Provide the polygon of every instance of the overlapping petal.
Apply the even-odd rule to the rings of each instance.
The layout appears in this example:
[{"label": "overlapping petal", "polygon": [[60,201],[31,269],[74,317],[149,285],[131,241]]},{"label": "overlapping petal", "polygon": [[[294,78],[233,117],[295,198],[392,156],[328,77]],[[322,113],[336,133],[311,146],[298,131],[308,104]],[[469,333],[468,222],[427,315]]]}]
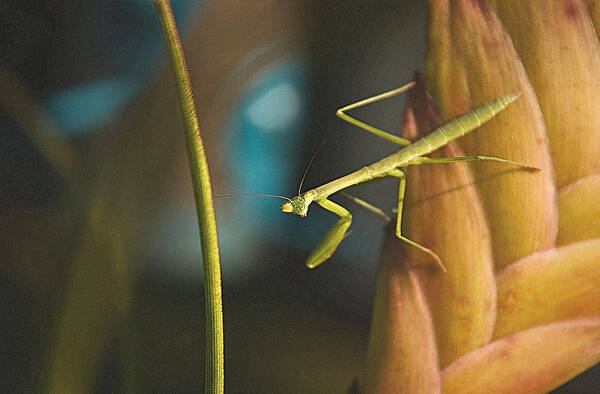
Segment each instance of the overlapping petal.
[{"label": "overlapping petal", "polygon": [[584,0],[584,2],[586,6],[591,18],[597,34],[600,33],[600,1],[598,0]]},{"label": "overlapping petal", "polygon": [[600,172],[583,178],[570,184],[559,191],[559,231],[557,239],[557,245],[565,245],[570,243],[593,238],[600,238]]},{"label": "overlapping petal", "polygon": [[[496,292],[489,230],[480,199],[467,164],[463,163],[411,166],[406,169],[407,181],[406,204],[406,235],[437,252],[447,270],[446,274],[433,265],[429,256],[414,248],[408,249],[413,261],[427,262],[431,268],[421,275],[433,317],[441,365],[446,365],[455,359],[489,341],[493,330],[496,310]],[[404,137],[411,138],[426,134],[442,123],[433,109],[433,105],[420,80],[418,85],[409,94],[405,112]],[[463,156],[456,144],[450,144],[429,156],[436,157],[446,157]]]},{"label": "overlapping petal", "polygon": [[[600,96],[595,91],[600,84],[600,0],[535,0],[530,2],[489,0],[490,7],[482,0],[429,0],[430,12],[427,60],[427,86],[444,122],[494,98],[520,90],[522,96],[486,125],[432,154],[435,158],[466,154],[497,156],[540,168],[540,172],[530,173],[498,163],[451,164],[408,167],[404,234],[437,252],[448,269],[448,274],[440,274],[419,250],[407,248],[424,292],[431,312],[442,374],[442,391],[449,393],[539,393],[549,391],[600,361],[600,219]],[[412,138],[427,133],[441,123],[423,91],[417,89],[409,95],[405,117],[405,137]],[[395,280],[408,288],[395,293],[407,293],[414,284]],[[417,333],[402,332],[401,338],[409,338]],[[391,352],[385,359],[398,360]],[[388,338],[401,335],[386,333]],[[390,309],[385,316],[395,315]]]},{"label": "overlapping petal", "polygon": [[497,277],[498,297],[498,314],[494,337],[498,338],[530,327],[568,319],[600,315],[600,239],[593,239],[531,255],[510,265],[500,272]]},{"label": "overlapping petal", "polygon": [[541,107],[552,154],[558,187],[562,187],[583,177],[600,172],[600,95],[597,90],[600,85],[600,44],[591,18],[583,1],[579,0],[493,0],[494,7],[505,28],[509,34],[524,65]]},{"label": "overlapping petal", "polygon": [[535,95],[522,64],[510,40],[496,16],[481,0],[430,0],[430,27],[426,63],[428,88],[444,120],[448,120],[496,97],[520,91],[522,96],[499,115],[479,129],[460,139],[459,144],[465,154],[498,156],[542,169],[537,173],[524,172],[506,165],[491,163],[478,163],[472,166],[479,188],[491,231],[492,249],[496,267],[502,267],[529,254],[553,247],[557,229],[558,216],[552,166],[542,117]]},{"label": "overlapping petal", "polygon": [[510,394],[544,393],[560,385],[600,361],[600,318],[596,317],[550,324],[519,332],[491,343],[457,360],[445,369],[442,374],[442,383],[443,393],[477,394],[481,393]]},{"label": "overlapping petal", "polygon": [[440,379],[434,331],[428,308],[416,273],[408,269],[406,264],[407,260],[399,241],[395,237],[394,231],[390,228],[382,249],[382,255],[379,267],[375,303],[365,372],[360,380],[360,393],[435,393],[440,391]]}]

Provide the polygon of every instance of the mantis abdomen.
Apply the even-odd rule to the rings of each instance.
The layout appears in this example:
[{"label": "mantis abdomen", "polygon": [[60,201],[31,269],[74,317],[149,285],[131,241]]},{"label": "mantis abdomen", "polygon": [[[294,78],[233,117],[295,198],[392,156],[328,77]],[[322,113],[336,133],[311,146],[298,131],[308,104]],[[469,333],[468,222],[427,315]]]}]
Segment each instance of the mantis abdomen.
[{"label": "mantis abdomen", "polygon": [[376,162],[310,191],[308,193],[314,193],[314,200],[326,197],[340,190],[375,178],[387,176],[390,171],[408,164],[411,160],[429,153],[466,134],[478,127],[492,118],[517,98],[517,93],[492,100],[459,117],[452,120],[397,152]]},{"label": "mantis abdomen", "polygon": [[478,107],[463,115],[452,120],[441,126],[429,134],[417,140],[397,153],[399,159],[405,163],[415,158],[431,152],[466,134],[480,126],[492,118],[517,98],[518,94],[513,94],[494,99]]}]

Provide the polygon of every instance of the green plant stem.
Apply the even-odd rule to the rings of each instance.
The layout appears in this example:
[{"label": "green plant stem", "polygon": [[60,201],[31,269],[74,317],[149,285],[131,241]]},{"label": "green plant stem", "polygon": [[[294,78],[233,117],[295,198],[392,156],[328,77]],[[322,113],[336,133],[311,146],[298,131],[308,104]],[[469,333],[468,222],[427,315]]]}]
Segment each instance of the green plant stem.
[{"label": "green plant stem", "polygon": [[153,0],[160,21],[172,63],[176,79],[184,122],[189,162],[191,170],[199,224],[203,257],[205,290],[206,332],[206,350],[205,393],[224,393],[224,354],[221,277],[216,225],[209,172],[201,135],[187,67],[169,0]]}]

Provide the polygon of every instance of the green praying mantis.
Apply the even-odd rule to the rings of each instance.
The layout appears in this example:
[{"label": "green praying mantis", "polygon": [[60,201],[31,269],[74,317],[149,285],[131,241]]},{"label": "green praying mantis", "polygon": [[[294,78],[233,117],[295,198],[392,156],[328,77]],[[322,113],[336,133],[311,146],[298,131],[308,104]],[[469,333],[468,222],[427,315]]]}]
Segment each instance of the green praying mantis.
[{"label": "green praying mantis", "polygon": [[402,93],[414,87],[417,83],[411,82],[401,87],[354,103],[337,110],[336,115],[340,118],[369,132],[403,147],[402,149],[376,162],[337,179],[303,193],[299,190],[298,195],[290,199],[281,205],[282,212],[306,217],[310,204],[314,202],[340,217],[309,256],[306,262],[307,268],[314,268],[330,258],[346,235],[353,217],[348,210],[327,198],[333,194],[351,186],[388,176],[399,178],[397,213],[395,233],[397,238],[431,256],[442,270],[446,271],[442,261],[434,251],[403,236],[401,231],[402,213],[406,182],[402,168],[412,165],[478,161],[492,161],[511,164],[529,171],[538,171],[537,168],[529,167],[513,161],[491,156],[472,156],[441,158],[430,158],[425,155],[472,131],[494,117],[520,96],[520,93],[503,96],[490,101],[457,118],[450,121],[414,142],[397,136],[367,124],[350,116],[346,112]]}]

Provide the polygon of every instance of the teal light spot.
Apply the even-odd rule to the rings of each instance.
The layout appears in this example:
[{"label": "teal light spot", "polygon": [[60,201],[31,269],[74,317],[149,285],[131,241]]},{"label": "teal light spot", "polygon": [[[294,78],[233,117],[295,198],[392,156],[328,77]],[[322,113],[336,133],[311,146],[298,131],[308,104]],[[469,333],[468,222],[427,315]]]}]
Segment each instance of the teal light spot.
[{"label": "teal light spot", "polygon": [[[114,119],[122,108],[126,105],[143,86],[159,65],[167,66],[166,50],[160,26],[156,18],[156,13],[151,1],[141,0],[123,2],[122,0],[109,0],[99,5],[97,18],[90,22],[89,33],[83,36],[81,40],[93,40],[105,43],[101,50],[94,52],[99,64],[105,64],[106,70],[93,81],[65,88],[52,92],[45,100],[46,106],[60,128],[67,135],[78,135],[91,131]],[[178,27],[185,37],[186,27],[202,12],[207,0],[171,0],[172,6]],[[132,22],[129,24],[118,24],[110,17],[112,12],[118,12],[120,16]]]},{"label": "teal light spot", "polygon": [[258,97],[249,106],[247,110],[247,115],[249,119],[257,128],[267,132],[285,131],[292,127],[300,114],[301,108],[301,98],[296,86],[294,86],[288,82],[283,82],[271,87]]},{"label": "teal light spot", "polygon": [[130,99],[138,84],[129,78],[109,77],[67,89],[63,89],[52,95],[46,100],[46,106],[61,130],[70,135],[78,134],[89,128],[99,127],[107,120],[124,104]]},{"label": "teal light spot", "polygon": [[[302,138],[307,118],[306,65],[299,57],[293,57],[270,65],[254,76],[247,84],[245,89],[231,108],[224,125],[221,144],[225,148],[219,153],[227,158],[226,179],[231,181],[222,192],[229,193],[245,193],[294,194],[303,169],[297,169],[298,157],[303,154],[304,142]],[[294,234],[282,234],[281,227],[285,215],[280,212],[279,205],[284,201],[271,198],[234,196],[215,200],[223,274],[228,280],[245,279],[257,268],[258,256],[264,253],[265,241],[275,239],[284,244],[286,237],[292,238]],[[153,256],[168,254],[169,261],[175,261],[183,272],[202,275],[202,265],[197,263],[201,257],[194,206],[171,207],[160,217],[159,234],[153,234],[154,239],[148,243],[155,247],[148,253]]]},{"label": "teal light spot", "polygon": [[[293,197],[296,193],[302,170],[297,167],[305,145],[303,137],[308,115],[308,100],[305,62],[297,56],[272,64],[256,75],[231,111],[224,133],[226,150],[229,165],[227,172],[232,181],[228,188],[232,193],[258,193],[275,194]],[[223,254],[230,257],[232,269],[248,270],[248,258],[269,240],[276,239],[283,244],[288,236],[282,229],[286,215],[280,213],[279,206],[284,201],[263,197],[246,198],[238,197],[235,201],[235,207],[219,216],[219,230],[227,244],[223,244]]]},{"label": "teal light spot", "polygon": [[[272,65],[264,70],[256,76],[231,112],[231,116],[227,125],[228,147],[228,156],[235,165],[229,168],[235,182],[231,187],[236,191],[252,193],[288,194],[295,189],[298,176],[296,165],[303,148],[302,133],[306,125],[307,112],[306,71],[304,62],[297,58],[291,58]],[[252,205],[256,213],[261,214],[255,209],[267,211],[273,207],[273,201],[259,200],[243,203]]]}]

